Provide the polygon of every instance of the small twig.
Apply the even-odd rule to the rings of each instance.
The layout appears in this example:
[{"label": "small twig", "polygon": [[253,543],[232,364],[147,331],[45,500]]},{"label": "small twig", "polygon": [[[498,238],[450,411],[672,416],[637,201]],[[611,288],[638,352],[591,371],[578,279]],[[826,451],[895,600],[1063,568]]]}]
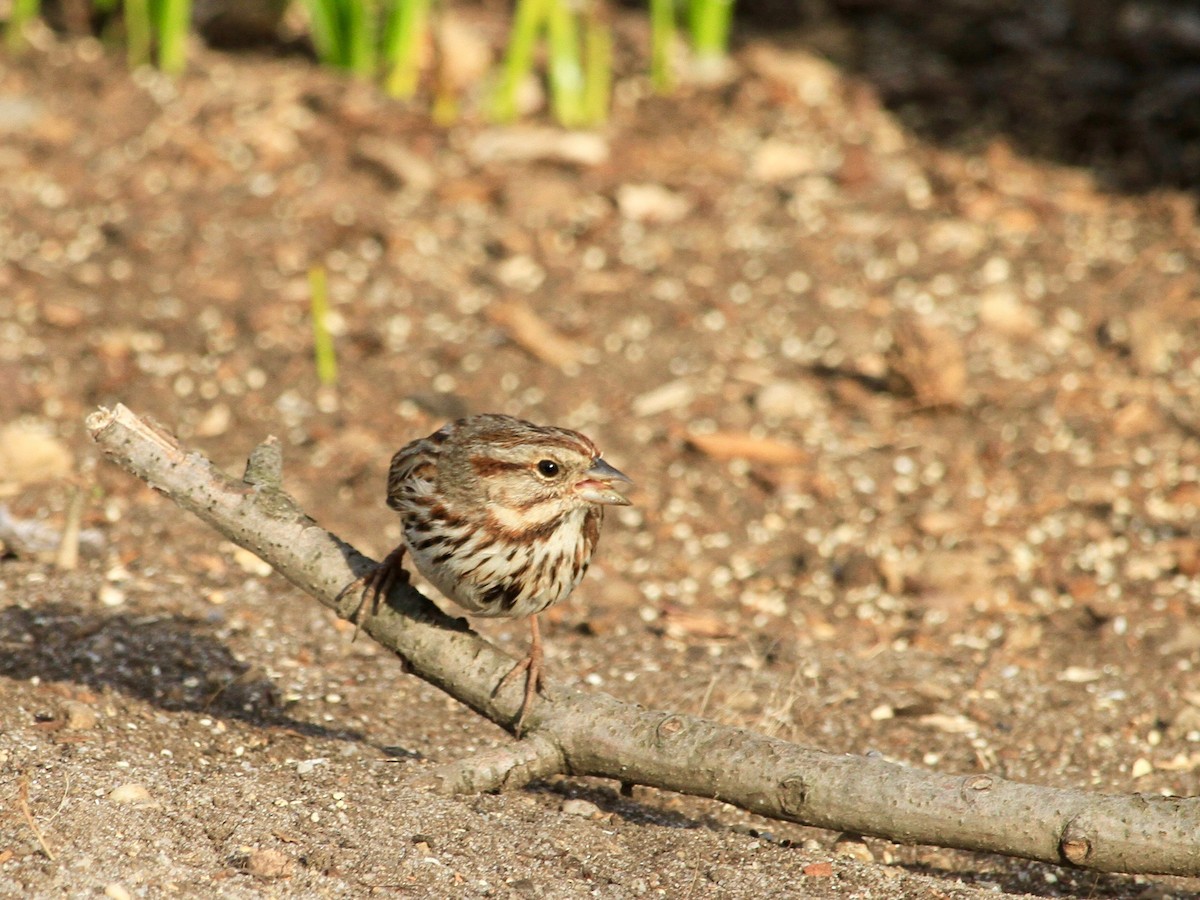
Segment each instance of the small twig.
[{"label": "small twig", "polygon": [[518,300],[493,302],[484,312],[489,320],[502,329],[510,339],[533,357],[570,375],[577,374],[580,359],[584,356],[584,349],[574,341],[560,333],[542,318],[525,302]]},{"label": "small twig", "polygon": [[66,520],[55,558],[55,566],[62,571],[72,571],[78,567],[82,515],[85,507],[86,494],[82,487],[75,486],[67,509]]},{"label": "small twig", "polygon": [[29,779],[27,771],[22,776],[17,795],[17,805],[44,854],[48,860],[53,861],[57,858],[48,845],[44,836],[35,821],[31,813],[28,801],[29,787]]},{"label": "small twig", "polygon": [[720,673],[714,673],[710,679],[695,715],[699,717],[704,716],[716,685],[720,677]]},{"label": "small twig", "polygon": [[46,823],[48,827],[61,813],[64,808],[69,795],[71,778],[69,773],[67,773],[64,780],[64,784],[63,793],[59,803],[53,814],[51,814]]}]

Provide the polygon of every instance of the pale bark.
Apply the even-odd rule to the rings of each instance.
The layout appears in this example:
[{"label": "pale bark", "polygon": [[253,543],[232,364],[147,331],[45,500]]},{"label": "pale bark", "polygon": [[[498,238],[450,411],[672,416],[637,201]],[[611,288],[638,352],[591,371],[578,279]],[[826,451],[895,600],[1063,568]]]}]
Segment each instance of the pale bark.
[{"label": "pale bark", "polygon": [[[432,770],[422,780],[435,789],[472,791],[514,787],[554,773],[604,777],[722,801],[776,819],[898,841],[990,852],[1103,871],[1200,875],[1200,802],[1195,798],[1103,794],[1022,784],[987,774],[943,775],[869,757],[827,753],[682,714],[647,710],[604,694],[554,688],[551,697],[539,699],[526,722],[527,736],[510,750]],[[120,406],[90,415],[87,425],[104,454],[237,543],[260,556],[288,580],[345,618],[357,609],[358,594],[336,600],[344,587],[373,563],[307,517],[281,488],[282,456],[278,443],[270,437],[252,453],[244,480],[231,479],[198,453],[188,452],[169,433]],[[493,697],[495,687],[512,666],[512,660],[407,585],[394,587],[378,614],[364,623],[365,633],[403,658],[409,670],[502,727],[513,729],[523,694],[519,683]]]}]

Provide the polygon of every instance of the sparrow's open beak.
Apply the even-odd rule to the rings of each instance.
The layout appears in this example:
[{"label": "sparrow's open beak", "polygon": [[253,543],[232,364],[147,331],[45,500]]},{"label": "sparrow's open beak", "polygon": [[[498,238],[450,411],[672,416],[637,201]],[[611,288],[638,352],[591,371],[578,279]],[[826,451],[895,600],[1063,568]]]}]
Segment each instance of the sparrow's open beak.
[{"label": "sparrow's open beak", "polygon": [[618,491],[614,485],[632,485],[632,480],[602,459],[597,457],[590,468],[585,473],[585,479],[576,483],[575,489],[578,496],[591,503],[610,505],[630,505],[630,501]]}]

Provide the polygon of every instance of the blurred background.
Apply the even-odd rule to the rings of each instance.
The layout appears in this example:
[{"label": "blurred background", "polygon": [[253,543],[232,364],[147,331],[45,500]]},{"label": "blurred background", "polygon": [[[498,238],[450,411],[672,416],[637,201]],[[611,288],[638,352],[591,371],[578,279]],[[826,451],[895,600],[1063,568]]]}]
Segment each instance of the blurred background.
[{"label": "blurred background", "polygon": [[[0,892],[159,889],[360,893],[399,883],[436,895],[623,896],[654,891],[756,897],[787,893],[803,865],[837,859],[829,896],[853,883],[870,896],[1186,896],[1195,883],[1097,877],[1008,860],[862,841],[756,819],[722,805],[563,779],[514,795],[456,800],[414,796],[404,781],[425,765],[504,745],[511,739],[444,699],[263,566],[97,456],[82,421],[97,406],[125,402],[235,473],[268,433],[284,442],[286,486],[317,521],[378,559],[400,538],[383,496],[388,459],[403,444],[466,412],[496,411],[584,430],[638,486],[634,505],[610,517],[586,582],[543,619],[551,679],[655,707],[695,713],[835,752],[878,752],[916,766],[1097,790],[1195,795],[1200,764],[1200,339],[1196,189],[1200,168],[1200,15],[1191,3],[969,0],[620,5],[610,4],[41,2],[8,0],[0,19],[0,644],[0,780],[28,801],[60,859],[52,866],[20,817],[0,818]],[[486,622],[479,629],[517,655],[524,651],[525,623]],[[109,792],[129,783],[147,792],[131,805]]]}]

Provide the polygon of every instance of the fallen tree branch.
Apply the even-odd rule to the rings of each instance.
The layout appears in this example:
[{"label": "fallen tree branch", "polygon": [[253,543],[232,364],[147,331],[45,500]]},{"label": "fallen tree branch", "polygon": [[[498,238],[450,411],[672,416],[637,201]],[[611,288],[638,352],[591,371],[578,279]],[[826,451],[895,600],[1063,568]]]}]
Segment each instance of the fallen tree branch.
[{"label": "fallen tree branch", "polygon": [[[1025,785],[986,774],[941,775],[874,758],[830,754],[681,714],[650,711],[603,694],[558,689],[535,705],[526,723],[528,737],[510,750],[432,770],[421,781],[440,790],[483,790],[515,787],[554,773],[610,778],[723,801],[767,817],[898,841],[990,852],[1102,871],[1151,874],[1200,875],[1200,799],[1106,794]],[[199,454],[186,451],[171,434],[120,406],[92,413],[86,424],[104,454],[237,543],[260,556],[287,579],[345,618],[357,609],[357,594],[337,601],[341,589],[373,563],[313,522],[282,489],[282,454],[273,437],[252,452],[243,481],[228,477]],[[511,732],[522,701],[520,684],[492,696],[513,661],[472,632],[463,620],[449,617],[408,585],[398,585],[362,630],[403,659],[410,671]]]}]

